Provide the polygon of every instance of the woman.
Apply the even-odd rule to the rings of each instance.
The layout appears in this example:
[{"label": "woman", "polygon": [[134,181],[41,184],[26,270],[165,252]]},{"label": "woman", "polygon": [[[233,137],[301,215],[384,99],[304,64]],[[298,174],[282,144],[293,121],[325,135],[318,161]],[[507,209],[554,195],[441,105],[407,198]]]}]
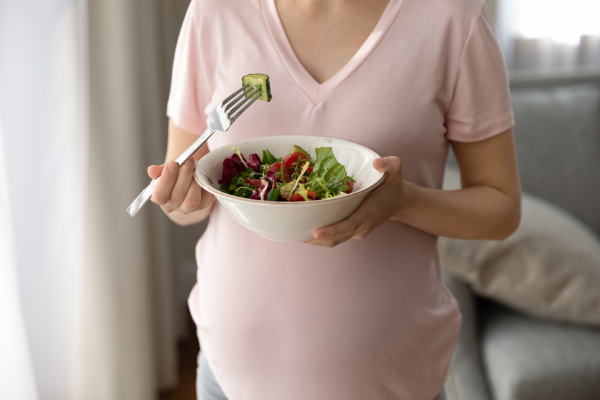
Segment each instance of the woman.
[{"label": "woman", "polygon": [[[198,281],[188,300],[202,347],[198,384],[200,399],[259,400],[366,400],[432,400],[441,393],[460,327],[460,315],[456,302],[443,284],[435,245],[438,235],[467,239],[503,239],[515,230],[520,220],[520,191],[512,131],[513,122],[505,68],[489,12],[481,0],[193,0],[182,28],[176,52],[168,114],[170,118],[167,160],[173,160],[204,131],[207,112],[239,86],[242,75],[258,72],[270,75],[274,101],[254,104],[226,133],[218,132],[194,155],[197,160],[214,148],[251,137],[292,134],[329,136],[359,143],[382,155],[373,166],[388,174],[383,184],[371,193],[350,217],[335,225],[318,229],[308,243],[279,243],[265,240],[238,224],[191,179],[194,163],[192,159],[178,170],[175,162],[148,168],[151,178],[163,174],[151,197],[179,225],[195,224],[211,215],[209,226],[197,245]],[[461,172],[463,190],[441,191],[443,175],[449,144],[453,147]]]}]

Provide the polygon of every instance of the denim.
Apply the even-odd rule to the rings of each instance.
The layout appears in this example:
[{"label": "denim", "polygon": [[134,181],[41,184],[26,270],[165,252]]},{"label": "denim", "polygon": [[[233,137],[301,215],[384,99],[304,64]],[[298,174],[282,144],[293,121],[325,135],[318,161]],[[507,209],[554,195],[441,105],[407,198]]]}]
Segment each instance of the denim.
[{"label": "denim", "polygon": [[[197,380],[196,384],[197,394],[197,400],[228,400],[227,398],[216,381],[212,372],[202,352],[200,352],[198,358]],[[446,400],[446,397],[443,391],[435,400]]]}]

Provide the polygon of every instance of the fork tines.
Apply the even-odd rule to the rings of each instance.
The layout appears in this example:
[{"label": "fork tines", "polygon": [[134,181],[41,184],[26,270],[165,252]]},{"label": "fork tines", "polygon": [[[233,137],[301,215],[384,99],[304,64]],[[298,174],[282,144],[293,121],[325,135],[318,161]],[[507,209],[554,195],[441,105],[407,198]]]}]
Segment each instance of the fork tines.
[{"label": "fork tines", "polygon": [[[250,89],[248,83],[245,86],[235,92],[224,100],[221,105],[227,116],[232,122],[236,119],[255,101],[260,97],[260,93],[254,88]],[[234,115],[235,112],[243,106],[244,106],[238,113]],[[238,101],[243,98],[245,99],[240,102]],[[230,110],[231,106],[233,108]],[[234,96],[239,95],[236,97]]]}]

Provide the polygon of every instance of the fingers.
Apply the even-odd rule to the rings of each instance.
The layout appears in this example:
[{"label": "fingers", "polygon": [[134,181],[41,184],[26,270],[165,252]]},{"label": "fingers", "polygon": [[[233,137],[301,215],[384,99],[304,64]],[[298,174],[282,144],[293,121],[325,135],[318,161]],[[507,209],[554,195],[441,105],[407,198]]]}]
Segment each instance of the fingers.
[{"label": "fingers", "polygon": [[375,229],[391,217],[395,215],[402,204],[402,200],[407,195],[404,190],[401,161],[397,156],[377,158],[373,162],[374,168],[381,172],[385,172],[387,175],[383,183],[365,198],[358,208],[344,221],[316,230],[314,234],[315,239],[305,242],[311,244],[326,247],[334,247],[350,239],[364,239]]},{"label": "fingers", "polygon": [[179,206],[178,211],[184,214],[190,213],[200,208],[202,192],[201,188],[194,182],[191,182],[188,190],[185,196],[185,198]]},{"label": "fingers", "polygon": [[321,228],[315,231],[314,236],[316,238],[306,243],[326,247],[334,247],[352,238],[359,239],[365,238],[371,232],[371,222],[374,217],[374,209],[367,199],[357,209],[357,210],[346,219],[333,225]]},{"label": "fingers", "polygon": [[352,216],[338,223],[316,230],[314,234],[315,239],[334,239],[338,237],[352,237],[362,224],[355,218],[351,215]]},{"label": "fingers", "polygon": [[200,186],[196,183],[192,184],[201,190],[201,200],[200,205],[198,209],[202,210],[210,206],[215,200],[215,196],[209,192],[205,190],[200,188]]},{"label": "fingers", "polygon": [[[185,200],[191,181],[193,174],[193,170],[194,164],[191,158],[179,168],[177,162],[173,161],[168,162],[162,170],[162,173],[153,191],[151,199],[154,203],[161,205],[166,212],[170,212],[174,210]],[[149,173],[156,172],[154,169],[151,171],[149,167]]]},{"label": "fingers", "polygon": [[[188,194],[193,179],[194,163],[191,158],[183,164],[179,169],[175,182],[171,191],[169,200],[163,205],[163,209],[167,212],[171,212],[177,210],[185,214],[185,213],[190,212],[184,208],[180,209]],[[194,210],[199,204],[199,198],[196,202],[191,196],[188,202],[194,203]]]},{"label": "fingers", "polygon": [[374,168],[381,172],[386,172],[391,174],[399,172],[401,169],[401,162],[399,158],[394,156],[389,157],[384,157],[373,160],[373,164]]},{"label": "fingers", "polygon": [[372,206],[371,202],[366,198],[357,209],[346,219],[338,223],[325,227],[319,229],[315,231],[314,236],[317,239],[325,239],[334,238],[340,236],[349,236],[351,237],[360,232],[362,227],[374,217],[375,210]]},{"label": "fingers", "polygon": [[352,238],[349,236],[346,237],[340,237],[333,239],[315,239],[308,241],[305,242],[305,243],[322,247],[332,248],[341,244]]},{"label": "fingers", "polygon": [[203,189],[193,180],[191,184],[186,198],[179,208],[179,211],[185,214],[190,213],[194,211],[203,210],[210,206],[214,202],[215,198],[211,193]]},{"label": "fingers", "polygon": [[167,204],[170,199],[172,190],[174,186],[177,179],[178,171],[178,164],[174,161],[169,161],[165,166],[162,171],[160,178],[157,183],[153,190],[151,201],[162,206]]},{"label": "fingers", "polygon": [[173,161],[161,166],[150,166],[147,173],[154,179],[159,176],[160,177],[152,193],[151,201],[161,206],[165,212],[170,213],[176,210],[183,214],[188,214],[194,211],[205,209],[212,204],[215,199],[213,195],[203,190],[195,181],[193,177],[195,166],[194,159],[191,158],[179,168],[177,163]]},{"label": "fingers", "polygon": [[159,177],[161,174],[164,167],[164,163],[163,165],[157,166],[153,165],[148,167],[147,172],[151,179],[155,179]]},{"label": "fingers", "polygon": [[214,200],[214,196],[200,187],[195,181],[192,181],[188,191],[185,199],[179,207],[178,211],[184,214],[187,214],[198,210],[202,210],[210,206]]}]

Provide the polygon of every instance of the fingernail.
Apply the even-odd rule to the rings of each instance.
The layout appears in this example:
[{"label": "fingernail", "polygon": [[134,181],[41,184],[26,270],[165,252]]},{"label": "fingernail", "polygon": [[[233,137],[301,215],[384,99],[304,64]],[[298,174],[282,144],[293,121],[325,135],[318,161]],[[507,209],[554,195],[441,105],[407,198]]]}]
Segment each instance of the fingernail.
[{"label": "fingernail", "polygon": [[387,167],[387,160],[384,158],[378,158],[380,159],[376,159],[377,163],[379,167],[379,168],[383,168]]},{"label": "fingernail", "polygon": [[177,171],[178,167],[177,163],[175,162],[170,162],[168,166],[168,170],[171,172],[173,172]]}]

